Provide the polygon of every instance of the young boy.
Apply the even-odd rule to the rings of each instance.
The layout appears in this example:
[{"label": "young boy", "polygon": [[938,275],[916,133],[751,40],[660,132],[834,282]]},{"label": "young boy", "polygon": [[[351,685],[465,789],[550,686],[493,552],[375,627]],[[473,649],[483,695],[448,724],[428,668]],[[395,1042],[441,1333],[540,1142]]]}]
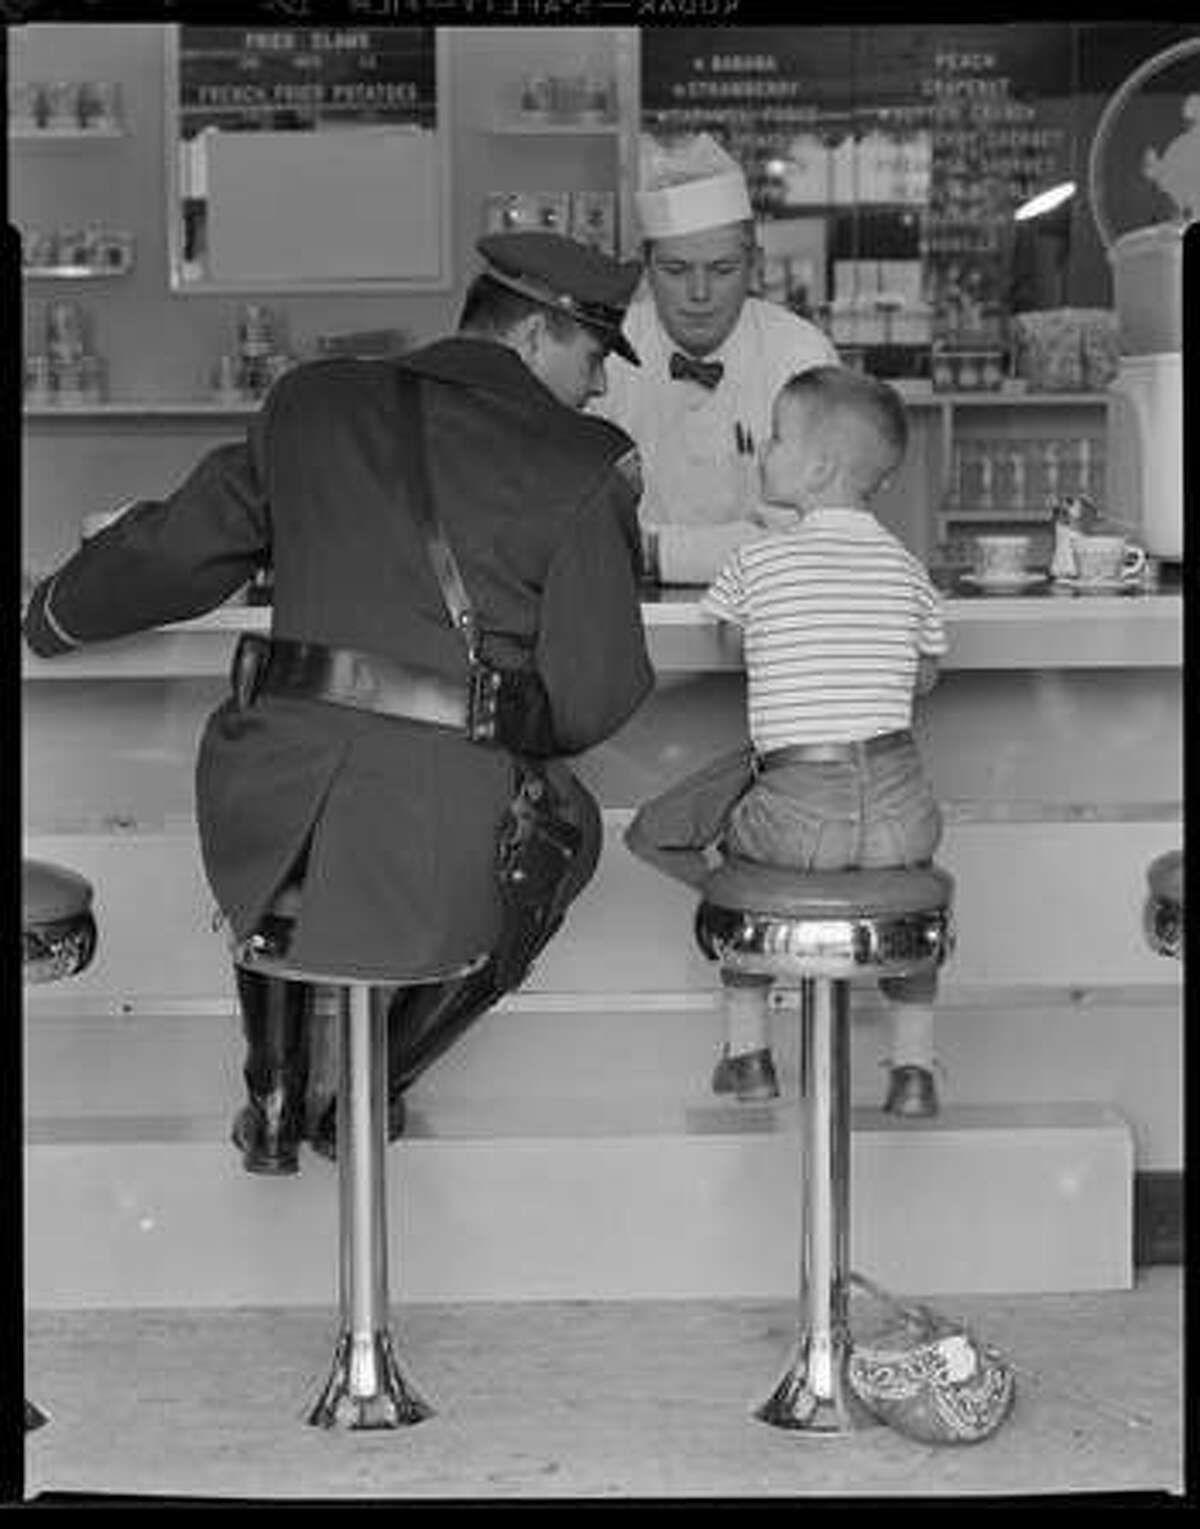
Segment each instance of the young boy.
[{"label": "young boy", "polygon": [[[931,689],[947,645],[939,597],[923,565],[873,516],[869,501],[902,462],[908,425],[901,399],[889,385],[843,367],[820,366],[791,377],[775,399],[771,437],[760,460],[764,499],[797,511],[795,526],[743,545],[732,556],[701,600],[703,608],[741,632],[747,680],[749,748],[723,757],[642,807],[625,836],[630,850],[674,876],[698,886],[711,867],[713,851],[808,871],[915,865],[929,862],[941,836],[942,820],[910,730],[914,694]],[[891,1020],[890,1079],[884,1110],[912,1117],[937,1113],[932,1026],[937,973],[879,979]],[[778,1095],[769,1031],[768,978],[722,975],[727,1038],[713,1077],[713,1090],[748,1100]]]}]

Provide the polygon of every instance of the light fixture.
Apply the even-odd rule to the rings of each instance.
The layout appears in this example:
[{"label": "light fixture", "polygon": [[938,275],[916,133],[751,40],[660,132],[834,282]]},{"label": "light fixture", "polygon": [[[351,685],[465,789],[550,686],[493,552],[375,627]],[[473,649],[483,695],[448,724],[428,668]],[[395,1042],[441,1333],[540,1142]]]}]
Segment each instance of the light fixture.
[{"label": "light fixture", "polygon": [[1063,205],[1075,194],[1077,183],[1073,180],[1066,180],[1032,196],[1016,209],[1013,216],[1015,221],[1026,221],[1037,218]]}]

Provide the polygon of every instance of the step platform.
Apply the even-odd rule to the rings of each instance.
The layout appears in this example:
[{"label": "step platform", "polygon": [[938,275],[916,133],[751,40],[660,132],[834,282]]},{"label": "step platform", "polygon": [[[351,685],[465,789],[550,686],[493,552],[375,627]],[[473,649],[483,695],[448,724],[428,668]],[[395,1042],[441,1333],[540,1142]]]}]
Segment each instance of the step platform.
[{"label": "step platform", "polygon": [[[801,1153],[794,1102],[738,1106],[697,1095],[676,1101],[577,1097],[553,1103],[527,1098],[414,1101],[407,1136],[388,1151],[391,1289],[396,1302],[795,1298],[799,1266]],[[295,1179],[257,1178],[244,1174],[224,1116],[34,1116],[27,1125],[25,1295],[30,1309],[323,1305],[337,1302],[337,1168],[306,1151]],[[851,1264],[900,1293],[1100,1291],[1132,1288],[1133,1132],[1110,1105],[1070,1102],[947,1106],[933,1121],[897,1121],[870,1107],[853,1115]]]}]

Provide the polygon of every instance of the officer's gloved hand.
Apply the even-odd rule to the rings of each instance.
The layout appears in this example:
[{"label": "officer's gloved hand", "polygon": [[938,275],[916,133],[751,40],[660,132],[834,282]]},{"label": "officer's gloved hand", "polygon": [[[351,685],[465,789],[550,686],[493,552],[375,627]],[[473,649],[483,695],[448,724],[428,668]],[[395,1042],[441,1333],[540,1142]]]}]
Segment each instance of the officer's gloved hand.
[{"label": "officer's gloved hand", "polygon": [[764,526],[751,520],[737,520],[718,525],[666,525],[658,527],[658,573],[663,584],[706,585],[713,580],[737,547],[746,541],[765,535]]}]

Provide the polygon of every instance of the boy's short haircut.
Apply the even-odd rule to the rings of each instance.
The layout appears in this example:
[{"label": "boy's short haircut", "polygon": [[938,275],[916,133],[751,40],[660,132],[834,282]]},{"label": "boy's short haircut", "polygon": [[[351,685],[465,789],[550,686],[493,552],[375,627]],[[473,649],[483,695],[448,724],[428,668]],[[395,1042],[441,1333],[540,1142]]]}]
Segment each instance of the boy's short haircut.
[{"label": "boy's short haircut", "polygon": [[795,374],[783,385],[782,394],[801,404],[809,411],[815,425],[819,426],[822,420],[844,411],[872,424],[882,441],[899,456],[903,456],[908,442],[908,424],[906,411],[899,393],[887,383],[851,368],[837,365],[820,365]]}]

